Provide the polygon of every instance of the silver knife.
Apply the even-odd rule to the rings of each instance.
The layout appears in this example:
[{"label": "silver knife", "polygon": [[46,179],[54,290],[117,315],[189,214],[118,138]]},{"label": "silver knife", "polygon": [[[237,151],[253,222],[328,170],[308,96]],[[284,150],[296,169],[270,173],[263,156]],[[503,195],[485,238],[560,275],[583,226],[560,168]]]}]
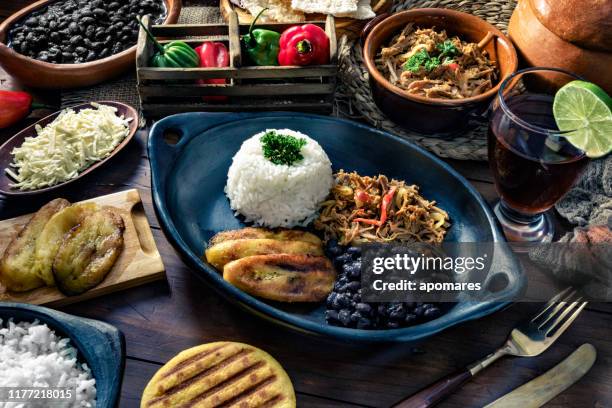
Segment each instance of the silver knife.
[{"label": "silver knife", "polygon": [[580,379],[590,370],[596,359],[596,349],[590,344],[587,343],[582,345],[560,363],[542,375],[526,383],[484,407],[485,408],[536,408],[540,407],[565,390]]}]

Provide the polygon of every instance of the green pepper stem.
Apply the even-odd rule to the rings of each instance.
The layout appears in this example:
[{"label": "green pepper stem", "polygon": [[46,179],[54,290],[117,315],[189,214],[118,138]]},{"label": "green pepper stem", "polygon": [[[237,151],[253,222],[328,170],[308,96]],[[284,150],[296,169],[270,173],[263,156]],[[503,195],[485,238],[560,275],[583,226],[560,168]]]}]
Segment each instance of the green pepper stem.
[{"label": "green pepper stem", "polygon": [[157,47],[162,55],[166,52],[164,48],[156,39],[151,32],[147,29],[139,18],[136,18],[139,24],[144,30],[147,35],[153,42]]},{"label": "green pepper stem", "polygon": [[41,109],[45,109],[52,110],[52,111],[57,110],[57,108],[53,106],[45,104],[37,103],[35,102],[30,105],[31,110]]},{"label": "green pepper stem", "polygon": [[255,24],[260,17],[264,12],[268,10],[268,8],[262,8],[262,10],[260,11],[252,22],[250,26],[249,31],[248,33],[252,42],[253,37],[252,36],[252,32],[254,28]]},{"label": "green pepper stem", "polygon": [[302,54],[306,54],[312,52],[312,45],[310,41],[306,39],[299,41],[296,46],[298,53]]}]

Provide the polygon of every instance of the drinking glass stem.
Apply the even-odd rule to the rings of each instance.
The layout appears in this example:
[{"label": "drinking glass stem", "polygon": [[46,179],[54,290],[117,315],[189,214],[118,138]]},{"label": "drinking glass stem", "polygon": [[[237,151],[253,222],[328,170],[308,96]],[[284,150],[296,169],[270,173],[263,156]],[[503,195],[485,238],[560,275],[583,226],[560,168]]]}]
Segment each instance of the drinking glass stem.
[{"label": "drinking glass stem", "polygon": [[536,223],[540,221],[543,215],[541,214],[535,214],[531,215],[522,213],[511,208],[503,199],[500,199],[500,210],[502,214],[510,220],[514,222],[527,225]]}]

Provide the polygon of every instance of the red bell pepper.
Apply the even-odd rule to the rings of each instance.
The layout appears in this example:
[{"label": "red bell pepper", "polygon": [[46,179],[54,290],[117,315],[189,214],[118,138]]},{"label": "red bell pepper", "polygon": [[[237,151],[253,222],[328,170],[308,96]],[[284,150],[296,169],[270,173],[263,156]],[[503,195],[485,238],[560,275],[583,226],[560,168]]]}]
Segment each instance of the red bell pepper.
[{"label": "red bell pepper", "polygon": [[323,29],[313,24],[306,24],[298,26],[294,26],[284,31],[281,35],[279,43],[280,47],[278,58],[279,65],[283,66],[296,65],[302,66],[307,65],[320,65],[329,63],[330,57],[330,40]]},{"label": "red bell pepper", "polygon": [[388,208],[392,201],[394,196],[397,189],[394,185],[383,197],[381,205],[381,216],[379,220],[375,220],[362,218],[357,218],[353,219],[353,222],[359,222],[380,227],[384,225],[387,219],[388,215]]},{"label": "red bell pepper", "polygon": [[0,129],[10,127],[29,115],[30,111],[34,109],[42,108],[53,109],[50,107],[45,105],[37,104],[32,102],[32,96],[25,92],[17,91],[0,90]]},{"label": "red bell pepper", "polygon": [[[229,54],[227,48],[224,43],[207,41],[195,48],[195,50],[199,56],[200,60],[200,68],[226,67],[229,66]],[[198,84],[225,84],[227,79],[221,78],[214,78],[212,79],[202,79],[197,81]],[[208,96],[202,97],[206,101],[227,101],[227,96],[218,95],[220,96]]]}]

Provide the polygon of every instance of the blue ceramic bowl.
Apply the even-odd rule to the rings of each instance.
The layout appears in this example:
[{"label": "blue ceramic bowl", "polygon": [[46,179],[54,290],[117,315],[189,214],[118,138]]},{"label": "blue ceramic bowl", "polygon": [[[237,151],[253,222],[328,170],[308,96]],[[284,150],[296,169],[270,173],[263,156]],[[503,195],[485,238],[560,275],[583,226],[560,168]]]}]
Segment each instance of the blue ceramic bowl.
[{"label": "blue ceramic bowl", "polygon": [[70,338],[72,346],[78,350],[80,362],[85,362],[91,370],[96,382],[96,400],[98,408],[111,408],[117,406],[120,393],[125,361],[125,343],[123,335],[118,329],[104,322],[78,317],[43,307],[19,303],[10,303],[0,302],[0,318],[4,323],[11,318],[16,322],[32,322],[36,320],[46,324],[60,336]]},{"label": "blue ceramic bowl", "polygon": [[[478,192],[460,175],[449,166],[426,151],[396,136],[356,123],[335,118],[295,113],[190,113],[171,116],[156,123],[149,136],[149,154],[151,165],[154,204],[166,236],[197,275],[228,299],[257,315],[300,331],[342,340],[371,342],[382,341],[417,341],[463,321],[479,318],[500,309],[523,289],[525,280],[520,266],[507,246],[490,210]],[[492,270],[506,275],[508,284],[503,290],[489,294],[486,301],[461,301],[438,319],[412,327],[390,330],[362,330],[327,326],[324,317],[325,305],[301,305],[270,302],[255,298],[228,284],[214,268],[201,259],[207,241],[217,232],[246,226],[233,214],[223,190],[231,160],[245,139],[267,128],[290,128],[304,133],[317,140],[330,157],[334,170],[343,169],[366,175],[382,174],[419,185],[424,196],[436,200],[451,216],[452,226],[445,240],[451,242],[499,242],[494,253]],[[165,140],[170,133],[181,137],[177,144],[168,144]]]}]

